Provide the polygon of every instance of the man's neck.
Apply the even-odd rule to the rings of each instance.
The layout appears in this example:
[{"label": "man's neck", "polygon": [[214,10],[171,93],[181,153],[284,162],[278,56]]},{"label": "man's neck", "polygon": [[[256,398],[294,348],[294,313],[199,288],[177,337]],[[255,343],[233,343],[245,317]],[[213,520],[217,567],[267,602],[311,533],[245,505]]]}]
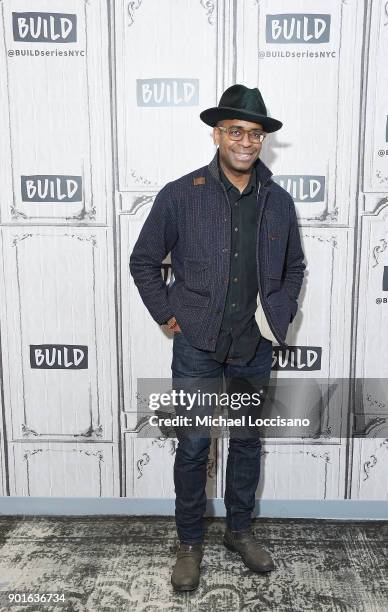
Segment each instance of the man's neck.
[{"label": "man's neck", "polygon": [[234,171],[227,168],[224,164],[220,158],[219,160],[220,166],[225,175],[232,184],[242,193],[242,192],[248,184],[253,170],[253,165],[248,172],[243,173]]}]

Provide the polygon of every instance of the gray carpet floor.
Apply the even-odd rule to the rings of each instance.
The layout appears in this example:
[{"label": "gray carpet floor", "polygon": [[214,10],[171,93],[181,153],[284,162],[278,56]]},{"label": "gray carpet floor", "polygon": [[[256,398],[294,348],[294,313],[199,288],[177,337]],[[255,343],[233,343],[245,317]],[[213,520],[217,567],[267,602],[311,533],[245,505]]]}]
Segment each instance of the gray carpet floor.
[{"label": "gray carpet floor", "polygon": [[[172,589],[170,575],[175,559],[174,549],[176,535],[174,519],[163,517],[22,517],[0,516],[0,609],[13,611],[86,612],[157,611],[282,612],[388,612],[388,522],[350,522],[292,519],[257,519],[252,522],[257,540],[270,551],[277,567],[268,575],[255,575],[243,565],[238,555],[227,550],[222,544],[224,519],[206,519],[207,532],[200,587],[193,593],[176,594]],[[65,602],[7,604],[10,593],[64,593]]]}]

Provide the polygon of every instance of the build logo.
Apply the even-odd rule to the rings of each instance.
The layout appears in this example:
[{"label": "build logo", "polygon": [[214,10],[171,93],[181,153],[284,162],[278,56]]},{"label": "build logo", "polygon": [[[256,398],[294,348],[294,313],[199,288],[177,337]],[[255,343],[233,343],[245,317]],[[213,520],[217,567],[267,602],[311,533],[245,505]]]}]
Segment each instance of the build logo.
[{"label": "build logo", "polygon": [[154,78],[152,79],[137,79],[137,105],[149,107],[168,106],[196,106],[199,102],[199,79],[163,78]]},{"label": "build logo", "polygon": [[272,365],[272,370],[285,370],[308,371],[321,370],[321,363],[322,347],[304,346],[290,346],[286,348],[275,346],[272,354],[273,358]]},{"label": "build logo", "polygon": [[278,14],[274,15],[270,14],[266,15],[266,42],[278,44],[317,44],[328,43],[330,39],[330,35],[331,15],[325,14],[289,13],[291,14]]},{"label": "build logo", "polygon": [[276,182],[287,191],[288,191],[293,198],[295,202],[323,202],[325,198],[325,176],[315,175],[277,175],[272,177],[275,182]]},{"label": "build logo", "polygon": [[31,175],[29,176],[21,175],[21,194],[23,202],[78,202],[82,201],[82,177],[70,175]]},{"label": "build logo", "polygon": [[13,37],[14,41],[23,42],[67,43],[73,43],[77,41],[77,17],[75,14],[32,12],[12,12],[12,17]]}]

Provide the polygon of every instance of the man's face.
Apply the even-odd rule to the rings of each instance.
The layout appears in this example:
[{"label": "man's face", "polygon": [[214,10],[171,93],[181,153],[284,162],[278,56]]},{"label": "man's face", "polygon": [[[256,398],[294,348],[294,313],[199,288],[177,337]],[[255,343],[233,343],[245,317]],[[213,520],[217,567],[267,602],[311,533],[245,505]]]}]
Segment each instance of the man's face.
[{"label": "man's face", "polygon": [[[244,131],[242,140],[237,141],[231,140],[228,133],[215,127],[213,130],[213,138],[214,142],[219,148],[220,159],[229,170],[244,173],[249,172],[252,166],[259,156],[262,148],[262,142],[254,143],[249,140],[248,134]],[[227,119],[222,121],[218,122],[217,126],[221,126],[227,128],[232,126],[242,128],[246,130],[257,129],[263,131],[263,125],[238,119]]]}]

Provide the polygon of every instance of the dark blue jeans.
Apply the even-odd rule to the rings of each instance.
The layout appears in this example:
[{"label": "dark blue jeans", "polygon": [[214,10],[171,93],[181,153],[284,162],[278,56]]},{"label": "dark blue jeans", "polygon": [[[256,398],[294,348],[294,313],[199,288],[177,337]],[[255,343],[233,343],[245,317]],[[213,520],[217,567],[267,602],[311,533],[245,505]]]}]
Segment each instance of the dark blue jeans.
[{"label": "dark blue jeans", "polygon": [[[176,428],[178,442],[174,466],[174,480],[176,497],[175,515],[178,537],[181,542],[194,543],[203,542],[204,534],[203,518],[206,508],[206,498],[207,464],[211,437],[207,435],[203,436],[183,434],[180,428]],[[192,347],[181,331],[174,334],[172,368],[173,385],[175,389],[186,388],[184,379],[201,379],[201,390],[206,388],[206,378],[210,381],[209,389],[214,390],[214,382],[224,380],[228,383],[227,392],[232,388],[236,380],[243,382],[248,380],[252,388],[260,391],[269,381],[272,359],[272,342],[262,337],[252,360],[246,365],[237,365],[227,357],[225,362],[221,364],[210,357],[208,352]],[[226,483],[224,499],[227,525],[232,531],[244,531],[250,528],[251,514],[255,505],[255,495],[260,475],[261,443],[259,434],[248,437],[239,437],[238,428],[234,428],[230,435],[226,475]]]}]

